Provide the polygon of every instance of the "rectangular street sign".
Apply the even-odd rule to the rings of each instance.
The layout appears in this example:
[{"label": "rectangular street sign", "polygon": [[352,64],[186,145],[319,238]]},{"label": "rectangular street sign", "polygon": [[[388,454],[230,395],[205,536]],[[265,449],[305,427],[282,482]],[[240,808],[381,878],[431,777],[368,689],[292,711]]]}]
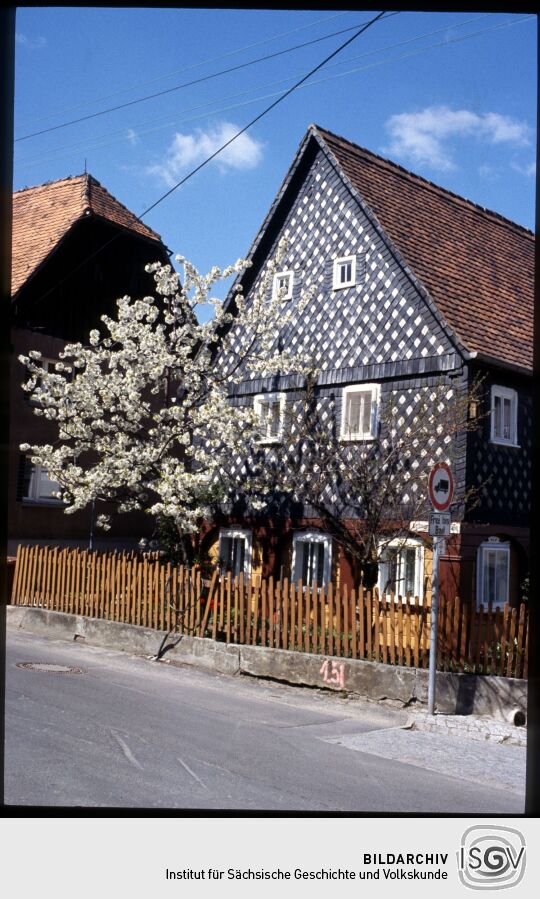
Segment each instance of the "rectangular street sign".
[{"label": "rectangular street sign", "polygon": [[447,512],[433,512],[429,514],[429,527],[428,532],[430,536],[447,536],[450,534],[451,522],[451,513]]}]

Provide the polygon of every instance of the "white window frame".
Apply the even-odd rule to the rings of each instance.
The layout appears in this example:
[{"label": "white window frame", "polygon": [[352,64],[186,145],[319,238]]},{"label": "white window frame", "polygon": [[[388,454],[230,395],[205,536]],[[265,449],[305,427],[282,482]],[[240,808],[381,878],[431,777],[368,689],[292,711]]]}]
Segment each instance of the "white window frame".
[{"label": "white window frame", "polygon": [[242,573],[248,578],[251,576],[252,560],[252,531],[238,528],[221,528],[219,532],[218,551],[218,565],[222,558],[221,551],[221,542],[223,538],[228,539],[243,539],[245,544],[244,559],[244,567],[243,572],[230,572],[233,579],[237,577]]},{"label": "white window frame", "polygon": [[[293,295],[294,274],[293,270],[284,270],[274,274],[273,280],[272,299],[281,301],[282,302],[287,301],[292,299]],[[288,288],[284,296],[278,296],[279,284],[279,280],[285,277],[288,277]]]},{"label": "white window frame", "polygon": [[[342,395],[342,409],[340,435],[340,440],[347,441],[367,441],[376,439],[378,428],[379,413],[380,391],[380,384],[372,383],[368,384],[359,383],[343,388]],[[361,432],[351,433],[347,428],[347,399],[350,394],[371,391],[371,403],[370,426],[369,432]]]},{"label": "white window frame", "polygon": [[[356,285],[356,254],[351,254],[346,256],[337,258],[333,260],[333,289],[335,290],[350,287]],[[342,282],[339,278],[341,266],[351,263],[351,277],[347,282]]]},{"label": "white window frame", "polygon": [[[379,551],[378,580],[377,585],[381,596],[391,596],[391,593],[384,593],[385,583],[382,582],[382,572],[381,568],[384,563],[382,557],[387,549],[399,549],[396,580],[398,585],[404,580],[403,565],[403,561],[400,557],[402,550],[415,549],[416,553],[415,564],[414,589],[413,596],[418,597],[420,605],[424,600],[424,572],[425,550],[424,543],[420,540],[416,540],[412,538],[396,538],[386,542],[379,543]],[[394,601],[397,601],[398,595],[405,596],[406,591],[398,588],[394,596]]]},{"label": "white window frame", "polygon": [[484,557],[487,552],[495,552],[500,554],[504,554],[507,560],[505,593],[505,598],[499,600],[495,600],[494,607],[498,605],[504,605],[509,602],[510,570],[511,559],[509,542],[500,542],[497,540],[489,540],[478,547],[477,558],[477,580],[476,601],[477,609],[482,605],[487,608],[489,599],[485,599],[485,578],[486,574]]},{"label": "white window frame", "polygon": [[[63,505],[63,501],[57,497],[49,496],[51,495],[42,496],[40,492],[40,485],[42,476],[48,476],[46,469],[41,465],[31,463],[31,474],[28,489],[28,494],[22,497],[22,501],[26,503],[53,505]],[[57,482],[51,481],[56,484],[56,488],[60,490],[60,486]]]},{"label": "white window frame", "polygon": [[[517,439],[517,422],[518,400],[518,395],[517,390],[499,385],[492,385],[491,390],[491,422],[490,439],[492,443],[502,445],[518,446]],[[511,433],[509,438],[502,437],[495,434],[495,400],[497,396],[502,400],[506,399],[510,401],[510,423]]]},{"label": "white window frame", "polygon": [[269,435],[265,436],[261,435],[258,442],[262,444],[278,444],[282,442],[283,436],[285,401],[285,393],[279,392],[259,394],[254,397],[254,409],[260,421],[262,410],[262,405],[270,403],[274,404],[279,402],[280,411],[279,414],[279,429],[277,435]]},{"label": "white window frame", "polygon": [[326,586],[330,583],[331,577],[332,555],[332,541],[331,537],[320,532],[316,531],[302,531],[294,533],[293,538],[292,556],[291,565],[292,580],[296,582],[300,580],[302,571],[301,557],[297,547],[301,543],[318,543],[324,545],[323,578],[323,583],[318,585],[318,587]]}]

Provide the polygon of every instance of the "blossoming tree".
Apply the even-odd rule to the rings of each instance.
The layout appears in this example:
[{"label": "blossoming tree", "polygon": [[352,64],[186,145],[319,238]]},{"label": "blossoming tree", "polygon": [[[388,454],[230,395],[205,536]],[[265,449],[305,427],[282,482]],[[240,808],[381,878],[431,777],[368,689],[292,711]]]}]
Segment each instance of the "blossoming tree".
[{"label": "blossoming tree", "polygon": [[[90,332],[88,344],[67,343],[52,371],[45,371],[38,351],[20,357],[30,375],[23,388],[31,394],[36,414],[56,423],[57,436],[53,445],[24,445],[20,447],[60,485],[57,496],[63,500],[67,514],[95,504],[113,504],[117,513],[142,510],[174,526],[185,559],[188,536],[196,533],[211,504],[227,496],[231,455],[246,455],[257,434],[257,420],[252,409],[233,407],[228,400],[230,385],[244,377],[246,370],[268,374],[304,371],[305,360],[279,347],[279,335],[299,310],[284,309],[279,294],[273,297],[268,287],[284,252],[283,245],[269,265],[259,290],[246,303],[239,278],[249,264],[243,259],[223,270],[215,267],[205,276],[183,257],[176,257],[184,271],[183,281],[171,267],[157,263],[146,267],[155,278],[156,295],[136,300],[126,296],[119,300],[117,318],[102,316],[103,327]],[[236,275],[234,302],[227,308],[210,294],[215,284]],[[110,514],[97,514],[97,525],[106,529],[110,526]],[[197,314],[202,306],[210,307],[210,320],[201,323]],[[219,343],[221,364],[216,364],[215,351]]]}]

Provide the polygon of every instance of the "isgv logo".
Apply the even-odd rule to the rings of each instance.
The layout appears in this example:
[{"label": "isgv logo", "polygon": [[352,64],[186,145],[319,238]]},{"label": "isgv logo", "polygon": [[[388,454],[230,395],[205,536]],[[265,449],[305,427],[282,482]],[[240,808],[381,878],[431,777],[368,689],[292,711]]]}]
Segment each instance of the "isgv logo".
[{"label": "isgv logo", "polygon": [[512,887],[519,883],[524,876],[526,860],[526,849],[524,836],[517,830],[507,827],[477,825],[467,829],[462,836],[460,848],[457,854],[459,877],[462,884],[472,889],[502,889]]}]

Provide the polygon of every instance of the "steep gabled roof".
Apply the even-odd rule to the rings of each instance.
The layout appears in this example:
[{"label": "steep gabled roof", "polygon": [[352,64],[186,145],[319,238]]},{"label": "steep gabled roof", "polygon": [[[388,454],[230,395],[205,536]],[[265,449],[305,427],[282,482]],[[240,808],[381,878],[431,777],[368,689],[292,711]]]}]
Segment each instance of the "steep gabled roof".
[{"label": "steep gabled roof", "polygon": [[354,190],[368,206],[408,267],[430,295],[444,319],[466,349],[509,364],[531,369],[533,345],[534,235],[523,227],[450,192],[363,148],[318,126],[311,126],[310,133],[328,149]]},{"label": "steep gabled roof", "polygon": [[74,224],[87,215],[93,215],[150,240],[160,243],[160,236],[136,218],[137,217],[111,195],[95,178],[87,173],[15,192],[13,196],[13,220],[12,297],[44,261]]}]

